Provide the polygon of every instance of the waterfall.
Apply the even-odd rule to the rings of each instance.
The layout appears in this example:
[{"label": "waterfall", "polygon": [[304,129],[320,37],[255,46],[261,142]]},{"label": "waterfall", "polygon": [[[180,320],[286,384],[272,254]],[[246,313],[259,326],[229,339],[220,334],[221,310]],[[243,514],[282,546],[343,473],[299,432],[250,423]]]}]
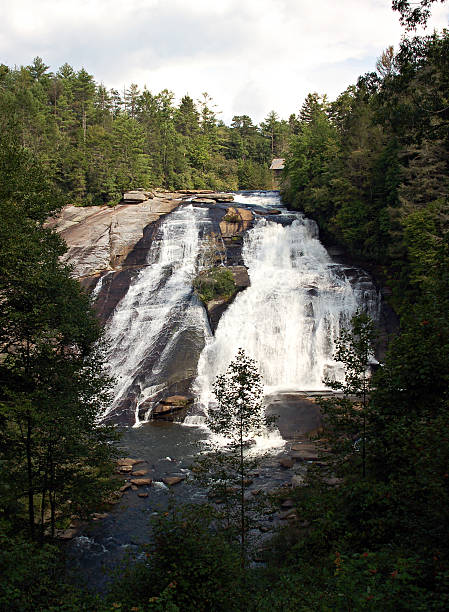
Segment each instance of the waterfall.
[{"label": "waterfall", "polygon": [[[238,296],[221,318],[214,337],[209,339],[200,357],[195,387],[200,403],[205,409],[214,398],[211,389],[216,376],[224,372],[240,347],[258,362],[267,393],[275,390],[324,390],[323,378],[343,379],[341,367],[332,358],[341,328],[348,326],[351,318],[358,308],[365,307],[371,315],[377,316],[378,302],[377,292],[367,277],[357,270],[333,262],[325,249],[318,240],[317,224],[297,213],[290,226],[262,219],[244,237],[243,257],[252,284]],[[263,194],[252,196],[252,201],[240,195],[239,200],[246,204],[263,205]]]},{"label": "waterfall", "polygon": [[[192,281],[196,273],[197,260],[200,253],[201,235],[210,224],[207,209],[195,208],[190,204],[179,208],[164,219],[148,253],[146,266],[142,268],[119,303],[106,327],[107,360],[109,373],[115,378],[116,382],[113,392],[114,401],[102,418],[113,412],[133,409],[135,414],[135,424],[139,425],[139,408],[144,401],[150,399],[172,381],[178,381],[183,367],[193,378],[196,370],[196,362],[189,363],[193,345],[198,355],[204,343],[204,336],[208,333],[205,312],[192,292]],[[131,398],[132,406],[125,405]]]},{"label": "waterfall", "polygon": [[[278,192],[236,193],[235,206],[255,207],[269,215],[271,208],[280,209],[275,222],[257,214],[254,227],[245,234],[242,255],[252,284],[239,294],[221,317],[215,336],[211,335],[204,309],[193,292],[192,281],[202,264],[209,244],[203,237],[213,229],[209,208],[186,203],[162,219],[148,251],[145,265],[137,271],[126,294],[117,305],[105,329],[107,370],[115,379],[112,404],[102,417],[118,422],[139,424],[140,420],[147,420],[154,405],[164,396],[187,392],[192,385],[200,407],[206,410],[213,397],[212,386],[216,376],[224,372],[240,347],[258,363],[267,393],[276,390],[319,390],[324,388],[323,377],[342,379],[341,366],[333,361],[336,340],[343,326],[347,327],[357,308],[363,307],[376,317],[378,304],[377,294],[369,279],[362,271],[334,262],[319,241],[316,223],[299,214],[282,209]],[[186,424],[198,426],[204,421],[198,413],[187,417]],[[105,277],[98,281],[98,295]]]}]

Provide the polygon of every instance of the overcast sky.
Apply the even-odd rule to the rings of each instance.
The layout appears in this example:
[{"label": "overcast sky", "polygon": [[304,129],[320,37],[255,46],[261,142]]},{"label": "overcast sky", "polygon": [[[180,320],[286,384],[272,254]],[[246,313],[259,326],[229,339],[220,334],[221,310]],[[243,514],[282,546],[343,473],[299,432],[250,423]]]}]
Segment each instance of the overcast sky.
[{"label": "overcast sky", "polygon": [[[76,69],[84,67],[101,83],[119,89],[133,82],[155,93],[165,88],[172,90],[178,99],[186,93],[197,99],[204,90],[212,96],[223,120],[228,124],[234,114],[248,114],[258,123],[273,109],[283,118],[297,112],[308,92],[327,93],[332,100],[361,74],[374,69],[377,58],[390,43],[397,46],[403,33],[397,14],[391,10],[391,0],[0,0],[0,62],[11,66],[29,64],[35,56],[41,56],[54,72],[66,61]],[[449,4],[434,4],[427,32],[448,26]]]}]

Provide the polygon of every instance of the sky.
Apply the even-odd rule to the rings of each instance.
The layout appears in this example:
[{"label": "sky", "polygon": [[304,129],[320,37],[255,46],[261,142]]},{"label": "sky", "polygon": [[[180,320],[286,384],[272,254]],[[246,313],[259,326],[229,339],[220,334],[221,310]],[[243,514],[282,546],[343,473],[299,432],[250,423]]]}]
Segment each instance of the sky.
[{"label": "sky", "polygon": [[[100,83],[121,90],[133,82],[156,93],[166,88],[174,92],[177,100],[187,93],[196,100],[206,91],[215,102],[219,118],[229,124],[234,115],[248,114],[258,124],[273,109],[282,119],[298,112],[307,93],[316,91],[333,99],[362,74],[374,70],[376,61],[386,47],[393,44],[396,49],[404,32],[389,0],[0,0],[0,62],[11,66],[28,65],[38,55],[55,71],[66,62],[78,70],[83,67]],[[426,31],[418,30],[420,34],[447,27],[449,20],[449,3],[433,5],[432,16]]]}]

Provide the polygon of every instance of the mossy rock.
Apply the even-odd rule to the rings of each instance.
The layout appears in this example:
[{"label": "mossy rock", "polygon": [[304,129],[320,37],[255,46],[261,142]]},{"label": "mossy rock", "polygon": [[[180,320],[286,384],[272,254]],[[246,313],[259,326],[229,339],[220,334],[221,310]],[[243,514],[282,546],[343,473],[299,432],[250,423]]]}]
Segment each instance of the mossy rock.
[{"label": "mossy rock", "polygon": [[212,300],[217,299],[228,299],[236,292],[236,287],[233,275],[227,268],[220,266],[203,272],[196,277],[193,283],[195,291],[201,300],[206,304]]}]

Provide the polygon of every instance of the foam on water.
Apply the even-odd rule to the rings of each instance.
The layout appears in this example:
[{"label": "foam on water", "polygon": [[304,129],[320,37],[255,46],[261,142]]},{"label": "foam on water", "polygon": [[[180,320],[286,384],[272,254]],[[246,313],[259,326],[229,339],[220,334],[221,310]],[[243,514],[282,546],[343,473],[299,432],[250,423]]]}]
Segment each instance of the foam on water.
[{"label": "foam on water", "polygon": [[[367,278],[360,274],[354,276],[354,270],[333,262],[318,238],[316,223],[296,213],[295,221],[285,226],[262,218],[244,237],[243,257],[252,285],[239,294],[221,318],[214,337],[209,338],[200,357],[195,388],[204,411],[214,400],[212,385],[217,375],[224,373],[240,347],[258,363],[267,393],[275,389],[294,390],[324,390],[323,378],[342,379],[342,368],[333,359],[336,341],[342,328],[347,326],[357,309],[363,307],[376,317],[378,306],[378,298],[376,290]],[[257,194],[256,199],[264,198]]]}]

